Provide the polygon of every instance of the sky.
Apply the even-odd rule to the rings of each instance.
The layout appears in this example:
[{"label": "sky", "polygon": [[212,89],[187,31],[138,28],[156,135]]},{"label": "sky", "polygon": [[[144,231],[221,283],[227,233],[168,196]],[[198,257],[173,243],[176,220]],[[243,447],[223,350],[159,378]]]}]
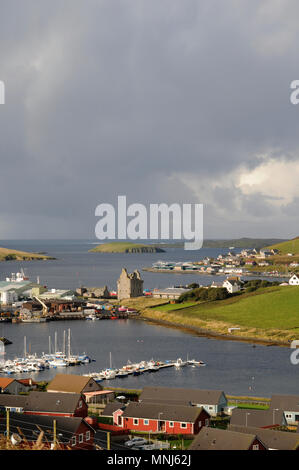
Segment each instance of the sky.
[{"label": "sky", "polygon": [[95,208],[102,203],[116,204],[118,195],[126,195],[129,203],[200,203],[204,205],[204,238],[267,237],[289,238],[299,235],[298,213],[299,201],[299,107],[290,102],[290,83],[299,78],[298,54],[299,32],[299,4],[296,0],[118,0],[2,0],[0,8],[0,80],[5,83],[5,104],[0,106],[0,152],[1,158],[0,239],[95,238]]}]

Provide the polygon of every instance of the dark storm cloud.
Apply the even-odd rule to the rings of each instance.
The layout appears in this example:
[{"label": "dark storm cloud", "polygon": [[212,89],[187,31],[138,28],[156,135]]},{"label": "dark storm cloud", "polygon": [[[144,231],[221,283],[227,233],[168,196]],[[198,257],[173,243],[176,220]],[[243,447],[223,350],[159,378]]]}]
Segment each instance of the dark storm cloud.
[{"label": "dark storm cloud", "polygon": [[[263,193],[260,187],[245,190],[238,182],[239,175],[252,172],[268,159],[297,163],[298,157],[298,131],[299,109],[289,103],[290,82],[299,77],[296,47],[299,33],[296,21],[299,7],[295,1],[175,0],[103,0],[69,1],[11,0],[2,2],[0,25],[0,78],[6,82],[6,105],[0,107],[1,159],[1,237],[93,237],[95,223],[94,210],[99,202],[115,202],[118,194],[126,194],[129,202],[201,202],[205,204],[205,236],[240,235],[281,236],[296,235],[297,220],[284,211],[285,205],[272,205],[271,198],[279,198],[280,184]],[[268,219],[267,227],[262,224],[265,215]]]}]

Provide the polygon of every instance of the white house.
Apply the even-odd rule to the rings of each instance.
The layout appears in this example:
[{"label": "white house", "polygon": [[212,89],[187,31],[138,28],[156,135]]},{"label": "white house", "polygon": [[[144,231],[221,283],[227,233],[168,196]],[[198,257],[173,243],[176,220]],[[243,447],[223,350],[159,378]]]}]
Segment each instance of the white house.
[{"label": "white house", "polygon": [[299,284],[299,279],[298,275],[294,274],[289,280],[289,285],[293,285],[294,287],[294,285],[298,286]]},{"label": "white house", "polygon": [[223,283],[223,287],[226,288],[229,293],[235,293],[241,290],[242,283],[239,278],[227,278]]}]

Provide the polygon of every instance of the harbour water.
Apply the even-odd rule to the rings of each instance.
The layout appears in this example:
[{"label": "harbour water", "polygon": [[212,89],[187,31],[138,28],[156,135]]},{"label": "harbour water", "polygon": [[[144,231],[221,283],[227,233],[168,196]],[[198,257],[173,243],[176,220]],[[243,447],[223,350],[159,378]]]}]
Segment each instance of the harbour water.
[{"label": "harbour water", "polygon": [[[224,389],[227,393],[257,396],[269,396],[273,393],[297,394],[299,383],[299,366],[292,365],[289,358],[290,352],[289,348],[269,347],[232,341],[224,341],[199,337],[176,329],[153,325],[140,320],[93,321],[81,321],[53,322],[38,324],[14,324],[4,323],[0,325],[0,335],[8,338],[14,343],[6,348],[6,359],[12,359],[23,354],[24,335],[31,353],[48,352],[48,340],[49,334],[53,339],[56,330],[61,349],[64,330],[71,328],[72,338],[72,350],[74,354],[85,352],[97,361],[87,365],[49,370],[30,374],[35,380],[48,380],[58,372],[83,374],[91,371],[99,371],[109,366],[109,356],[111,351],[113,367],[122,367],[128,360],[135,362],[152,359],[159,360],[174,360],[178,357],[201,360],[207,363],[206,367],[167,368],[154,373],[128,377],[104,382],[105,386],[133,388],[141,388],[146,385],[154,385],[199,388]],[[130,271],[148,266],[159,260],[187,261],[228,252],[224,249],[203,249],[198,252],[187,252],[182,249],[171,248],[164,253],[128,254],[110,254],[88,253],[94,242],[86,241],[60,241],[1,241],[0,245],[27,251],[45,252],[58,259],[50,261],[17,262],[13,261],[0,263],[0,280],[24,267],[27,275],[34,281],[38,275],[42,284],[46,284],[50,288],[75,288],[81,285],[98,286],[108,285],[109,289],[115,289],[117,279],[123,266]],[[206,284],[212,282],[213,276],[161,274],[142,272],[145,288],[157,288],[194,282]]]},{"label": "harbour water", "polygon": [[94,322],[80,321],[52,322],[41,324],[1,324],[2,332],[13,341],[12,345],[6,347],[6,359],[12,359],[23,354],[24,335],[26,335],[28,349],[39,354],[47,351],[49,334],[54,342],[54,332],[58,330],[58,348],[62,349],[63,331],[71,327],[71,336],[72,354],[86,352],[97,361],[86,365],[57,369],[52,369],[30,374],[34,380],[48,380],[58,372],[84,374],[101,370],[109,366],[111,351],[113,367],[121,367],[129,360],[134,363],[143,360],[172,360],[178,357],[201,360],[207,363],[206,367],[166,368],[154,373],[146,373],[140,376],[132,376],[103,382],[106,387],[141,388],[146,385],[217,389],[222,389],[231,394],[258,396],[269,396],[273,393],[298,394],[298,381],[299,367],[290,363],[290,348],[270,347],[232,341],[223,341],[200,337],[175,329],[158,326],[139,320],[103,320]]}]

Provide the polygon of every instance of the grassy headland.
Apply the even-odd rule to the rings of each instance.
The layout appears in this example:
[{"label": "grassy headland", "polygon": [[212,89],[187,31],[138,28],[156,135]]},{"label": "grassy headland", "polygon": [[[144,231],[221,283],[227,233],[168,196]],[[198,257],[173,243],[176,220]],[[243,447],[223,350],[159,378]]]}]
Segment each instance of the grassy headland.
[{"label": "grassy headland", "polygon": [[39,253],[35,253],[27,252],[16,250],[0,247],[0,261],[14,261],[12,260],[21,261],[39,260],[43,260],[56,259]]},{"label": "grassy headland", "polygon": [[277,249],[278,250],[280,255],[286,255],[289,253],[295,254],[299,255],[299,237],[296,237],[296,238],[286,241],[265,247],[269,250],[273,249]]},{"label": "grassy headland", "polygon": [[[132,305],[141,311],[141,317],[167,325],[193,330],[206,335],[222,335],[223,339],[236,338],[247,340],[251,339],[260,342],[270,342],[287,345],[290,341],[299,337],[299,287],[293,286],[275,286],[260,289],[222,300],[203,302],[198,302],[194,305],[181,303],[180,308],[168,309],[158,306],[158,302],[154,305],[153,300],[159,301],[160,306],[163,302],[159,299],[132,299],[125,302]],[[230,333],[227,328],[241,328]]]},{"label": "grassy headland", "polygon": [[88,252],[111,253],[153,253],[164,252],[164,250],[154,245],[149,245],[136,243],[126,242],[113,242],[111,243],[107,243],[101,244],[90,250]]}]

